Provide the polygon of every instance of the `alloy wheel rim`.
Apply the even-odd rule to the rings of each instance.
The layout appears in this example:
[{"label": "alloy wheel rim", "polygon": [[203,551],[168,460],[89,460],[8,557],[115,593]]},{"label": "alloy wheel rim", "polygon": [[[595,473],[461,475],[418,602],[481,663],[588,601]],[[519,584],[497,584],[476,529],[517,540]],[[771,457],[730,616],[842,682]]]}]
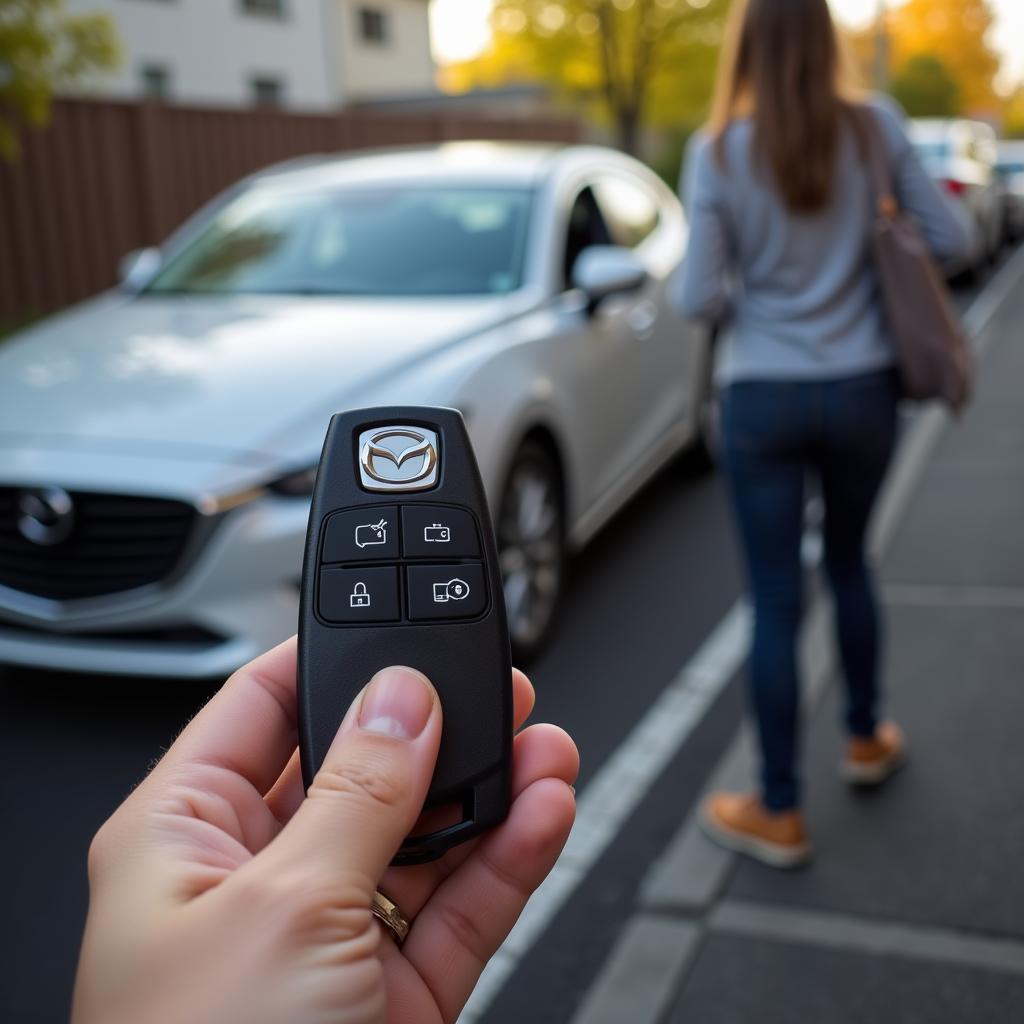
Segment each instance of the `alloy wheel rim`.
[{"label": "alloy wheel rim", "polygon": [[537,465],[524,463],[515,470],[510,479],[498,525],[498,540],[506,606],[510,631],[515,642],[526,645],[536,642],[543,633],[553,613],[559,590],[562,556],[561,517],[554,481]]}]

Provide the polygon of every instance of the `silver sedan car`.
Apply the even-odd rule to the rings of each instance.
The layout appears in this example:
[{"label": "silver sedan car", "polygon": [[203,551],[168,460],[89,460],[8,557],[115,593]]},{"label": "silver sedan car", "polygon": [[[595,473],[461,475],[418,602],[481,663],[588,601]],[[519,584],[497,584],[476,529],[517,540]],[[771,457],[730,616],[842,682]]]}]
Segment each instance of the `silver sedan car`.
[{"label": "silver sedan car", "polygon": [[298,583],[311,487],[326,424],[335,410],[381,404],[432,404],[462,410],[478,456],[496,525],[512,634],[519,656],[531,655],[551,631],[568,554],[582,546],[657,470],[700,439],[710,400],[710,341],[674,316],[667,296],[688,241],[685,216],[672,191],[642,165],[606,148],[463,143],[304,162],[267,171],[245,181],[198,214],[161,248],[130,259],[123,286],[24,332],[0,346],[0,662],[139,675],[195,677],[224,674],[296,629]]},{"label": "silver sedan car", "polygon": [[995,133],[989,125],[978,121],[937,119],[920,119],[910,122],[911,139],[927,170],[946,192],[964,205],[977,224],[981,245],[975,255],[974,265],[969,269],[976,274],[997,256],[1004,239],[1004,210],[1003,187],[996,170],[997,153]]}]

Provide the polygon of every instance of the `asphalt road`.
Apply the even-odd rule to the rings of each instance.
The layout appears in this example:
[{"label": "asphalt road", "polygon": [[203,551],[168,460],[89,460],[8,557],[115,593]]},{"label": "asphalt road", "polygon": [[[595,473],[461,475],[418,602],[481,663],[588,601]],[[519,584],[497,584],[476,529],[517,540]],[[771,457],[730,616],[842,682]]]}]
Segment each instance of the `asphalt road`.
[{"label": "asphalt road", "polygon": [[[213,691],[214,687],[140,680],[120,680],[8,670],[0,674],[0,803],[5,836],[0,848],[0,1020],[54,1022],[65,1020],[86,906],[85,855],[92,834]],[[539,694],[534,720],[555,721],[573,733],[582,753],[581,789],[733,604],[741,589],[741,574],[721,479],[673,465],[650,484],[572,566],[557,640],[530,670]],[[497,1024],[567,1020],[614,940],[641,876],[675,829],[733,731],[743,707],[739,683],[734,680],[681,751],[494,1004],[487,1018]]]}]

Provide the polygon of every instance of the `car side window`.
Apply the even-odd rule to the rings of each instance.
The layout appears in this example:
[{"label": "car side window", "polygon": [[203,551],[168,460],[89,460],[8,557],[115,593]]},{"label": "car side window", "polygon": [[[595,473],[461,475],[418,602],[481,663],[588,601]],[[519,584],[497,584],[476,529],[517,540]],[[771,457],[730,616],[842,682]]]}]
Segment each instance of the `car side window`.
[{"label": "car side window", "polygon": [[614,243],[629,248],[636,248],[657,229],[660,221],[660,209],[656,198],[652,192],[640,182],[619,174],[613,175],[609,174],[601,178],[595,185],[596,197],[608,224]]},{"label": "car side window", "polygon": [[569,213],[563,268],[563,290],[572,289],[572,271],[579,256],[583,250],[591,246],[611,244],[611,236],[591,188],[587,187],[579,192]]}]

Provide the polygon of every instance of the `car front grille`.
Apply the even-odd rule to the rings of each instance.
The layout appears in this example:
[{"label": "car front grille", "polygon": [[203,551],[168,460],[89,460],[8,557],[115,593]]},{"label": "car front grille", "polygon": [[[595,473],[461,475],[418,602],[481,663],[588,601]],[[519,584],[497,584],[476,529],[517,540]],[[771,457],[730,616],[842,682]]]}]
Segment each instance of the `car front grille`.
[{"label": "car front grille", "polygon": [[0,636],[5,636],[56,639],[61,640],[68,639],[89,642],[112,642],[197,650],[209,649],[226,642],[226,638],[203,627],[192,625],[171,626],[141,630],[101,631],[95,632],[56,630],[32,626],[2,622],[0,626]]},{"label": "car front grille", "polygon": [[111,595],[160,582],[172,573],[182,556],[197,515],[195,508],[186,503],[156,498],[74,492],[69,495],[73,503],[72,524],[66,537],[49,546],[27,539],[19,526],[23,489],[0,487],[0,585],[23,593],[56,600],[71,600]]}]

